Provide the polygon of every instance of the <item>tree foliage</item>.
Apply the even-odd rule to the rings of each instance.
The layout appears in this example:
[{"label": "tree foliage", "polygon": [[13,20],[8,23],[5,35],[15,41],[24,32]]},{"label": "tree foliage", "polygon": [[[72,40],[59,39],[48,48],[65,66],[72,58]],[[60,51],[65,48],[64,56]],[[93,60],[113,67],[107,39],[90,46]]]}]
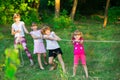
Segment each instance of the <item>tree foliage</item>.
[{"label": "tree foliage", "polygon": [[[38,12],[37,12],[39,4],[39,0],[5,0],[3,1],[4,0],[0,1],[0,17],[1,15],[0,20],[0,24],[10,24],[12,21],[13,23],[13,21],[12,17],[14,13],[20,13],[25,21],[25,22],[29,23],[28,22],[34,21],[33,20],[38,22]],[[31,14],[32,15],[35,14],[33,19],[31,18]]]},{"label": "tree foliage", "polygon": [[[20,13],[22,17],[20,18],[27,24],[31,24],[31,22],[39,22],[41,18],[41,21],[47,17],[52,17],[49,15],[54,14],[55,14],[55,0],[0,0],[0,24],[11,24],[13,21],[12,17],[14,13]],[[104,14],[104,12],[106,4],[106,0],[78,0],[78,5],[76,10],[75,19],[80,17],[81,15],[84,16],[90,16],[90,15],[98,13],[102,11],[102,14]],[[73,3],[74,0],[60,0],[60,15],[64,10],[68,12],[67,13],[66,15],[70,15],[72,9]],[[111,0],[110,3],[110,8],[115,7],[119,7],[120,5],[120,0]],[[108,14],[110,14],[109,12]]]}]

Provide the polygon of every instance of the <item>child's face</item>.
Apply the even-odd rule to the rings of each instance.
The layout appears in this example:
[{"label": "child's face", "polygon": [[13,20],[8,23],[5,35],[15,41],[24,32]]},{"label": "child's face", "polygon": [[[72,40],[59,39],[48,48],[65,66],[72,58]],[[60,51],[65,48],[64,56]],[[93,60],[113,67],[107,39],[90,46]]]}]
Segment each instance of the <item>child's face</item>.
[{"label": "child's face", "polygon": [[14,19],[15,22],[19,22],[20,20],[20,18],[18,17]]},{"label": "child's face", "polygon": [[32,26],[31,29],[33,30],[37,30],[37,26]]},{"label": "child's face", "polygon": [[46,35],[50,35],[50,30],[46,30],[45,33]]},{"label": "child's face", "polygon": [[74,37],[76,40],[80,40],[78,39],[82,36],[80,35],[74,35]]}]

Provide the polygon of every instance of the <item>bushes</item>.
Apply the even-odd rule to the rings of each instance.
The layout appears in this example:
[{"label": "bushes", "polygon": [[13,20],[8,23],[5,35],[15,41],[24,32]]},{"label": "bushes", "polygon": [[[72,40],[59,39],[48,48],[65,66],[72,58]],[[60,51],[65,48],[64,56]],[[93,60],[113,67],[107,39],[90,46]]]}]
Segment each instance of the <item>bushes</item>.
[{"label": "bushes", "polygon": [[34,10],[29,11],[29,13],[24,14],[26,15],[22,15],[22,17],[21,17],[24,22],[28,25],[29,25],[33,22],[40,23],[39,16],[38,17],[38,12],[37,11],[33,9]]},{"label": "bushes", "polygon": [[120,18],[120,7],[113,7],[109,9],[108,12],[108,21],[109,23],[113,23],[117,22],[118,18]]},{"label": "bushes", "polygon": [[0,17],[1,15],[0,20],[0,24],[11,24],[13,21],[13,14],[15,13],[19,13],[22,17],[21,16],[22,20],[23,20],[27,23],[29,23],[33,21],[34,21],[38,22],[39,20],[37,9],[38,8],[33,8],[35,7],[31,4],[36,3],[37,5],[37,2],[35,2],[39,0],[31,0],[26,1],[22,0],[7,0],[7,2],[5,1],[1,1],[0,6]]},{"label": "bushes", "polygon": [[61,16],[58,18],[54,18],[53,21],[54,21],[53,24],[53,28],[61,28],[70,27],[70,26],[72,23],[72,21],[69,17],[65,16]]},{"label": "bushes", "polygon": [[73,23],[73,22],[70,18],[70,17],[66,15],[62,15],[57,18],[54,17],[54,15],[50,15],[46,14],[45,15],[42,19],[43,23],[47,23],[48,24],[54,29],[66,28],[70,27]]}]

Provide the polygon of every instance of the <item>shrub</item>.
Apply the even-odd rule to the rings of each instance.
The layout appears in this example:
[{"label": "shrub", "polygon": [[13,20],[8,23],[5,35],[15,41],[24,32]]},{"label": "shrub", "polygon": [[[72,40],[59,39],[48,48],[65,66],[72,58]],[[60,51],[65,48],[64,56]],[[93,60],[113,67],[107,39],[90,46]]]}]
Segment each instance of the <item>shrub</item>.
[{"label": "shrub", "polygon": [[34,21],[38,22],[39,20],[37,9],[36,7],[32,6],[34,2],[35,3],[37,4],[38,2],[37,1],[39,0],[30,0],[26,1],[22,0],[23,1],[19,0],[7,0],[7,2],[5,1],[1,1],[0,6],[0,17],[1,15],[0,19],[0,21],[1,19],[0,24],[11,24],[13,21],[13,15],[14,13],[18,13],[24,18],[22,18],[26,23],[30,23],[30,22]]},{"label": "shrub", "polygon": [[72,23],[72,20],[67,16],[61,16],[58,18],[54,18],[53,21],[54,21],[53,24],[53,28],[65,28],[69,27]]},{"label": "shrub", "polygon": [[108,12],[108,22],[111,23],[115,23],[118,19],[120,16],[120,7],[113,7],[109,9]]}]

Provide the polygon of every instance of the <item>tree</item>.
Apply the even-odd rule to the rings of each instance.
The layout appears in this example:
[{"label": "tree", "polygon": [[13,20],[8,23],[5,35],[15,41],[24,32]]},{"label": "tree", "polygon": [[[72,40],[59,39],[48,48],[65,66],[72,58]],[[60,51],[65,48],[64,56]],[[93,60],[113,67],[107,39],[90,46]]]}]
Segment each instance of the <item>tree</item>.
[{"label": "tree", "polygon": [[55,16],[56,18],[59,17],[60,7],[60,0],[55,0]]},{"label": "tree", "polygon": [[111,0],[107,0],[106,5],[105,11],[104,20],[103,27],[106,27],[108,16],[108,9],[110,1]]},{"label": "tree", "polygon": [[32,8],[35,8],[38,12],[40,4],[40,0],[34,0],[32,4]]},{"label": "tree", "polygon": [[74,20],[74,17],[75,15],[78,2],[78,0],[74,0],[73,6],[72,9],[70,16],[71,19]]}]

